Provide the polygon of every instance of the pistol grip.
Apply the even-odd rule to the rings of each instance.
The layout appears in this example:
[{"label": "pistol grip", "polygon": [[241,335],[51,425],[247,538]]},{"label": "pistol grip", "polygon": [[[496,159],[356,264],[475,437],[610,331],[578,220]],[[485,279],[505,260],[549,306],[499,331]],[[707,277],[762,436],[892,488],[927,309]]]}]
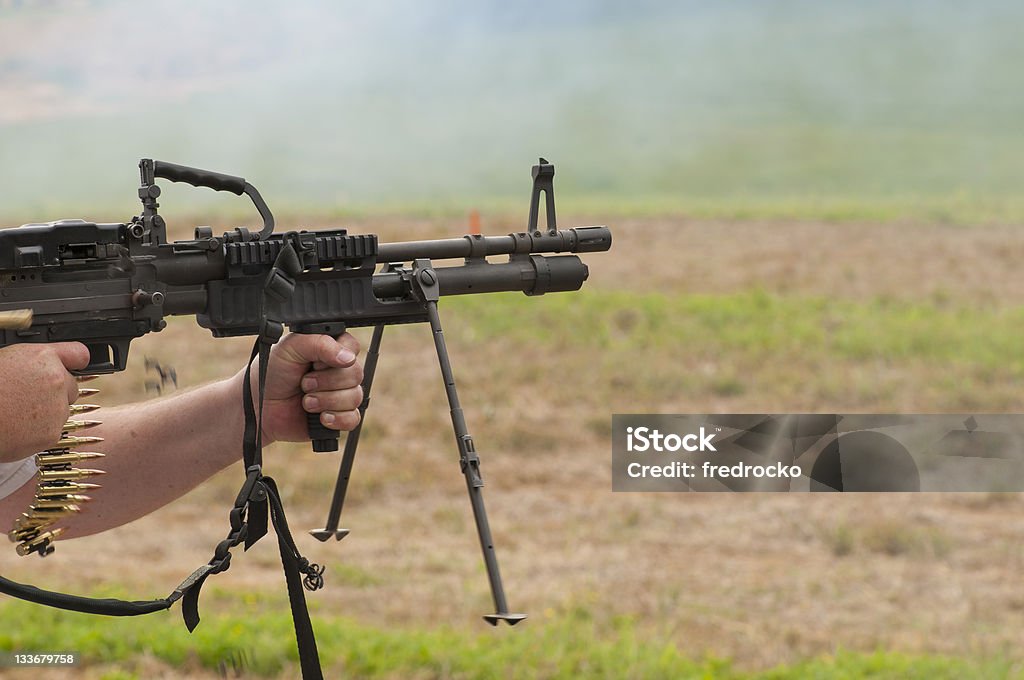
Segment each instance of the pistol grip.
[{"label": "pistol grip", "polygon": [[307,428],[312,444],[313,451],[318,453],[338,451],[339,446],[339,432],[323,426],[318,413],[307,413]]},{"label": "pistol grip", "polygon": [[[338,451],[339,447],[339,432],[323,426],[320,420],[319,414],[307,412],[307,430],[312,443],[313,451],[318,453]],[[291,331],[303,334],[322,334],[337,337],[346,331],[345,322],[335,322],[295,323],[290,325]]]}]

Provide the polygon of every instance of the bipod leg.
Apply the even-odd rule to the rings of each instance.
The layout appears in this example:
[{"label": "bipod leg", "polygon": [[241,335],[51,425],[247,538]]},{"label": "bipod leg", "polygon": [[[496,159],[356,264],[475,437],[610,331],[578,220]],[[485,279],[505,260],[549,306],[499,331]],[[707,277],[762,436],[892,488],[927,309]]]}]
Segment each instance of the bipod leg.
[{"label": "bipod leg", "polygon": [[339,529],[340,519],[357,448],[370,398],[370,393],[378,359],[384,324],[379,324],[375,326],[364,364],[364,374],[362,383],[363,397],[359,407],[360,420],[357,426],[347,435],[343,455],[325,528],[311,530],[310,534],[322,542],[332,537],[339,541],[350,533],[348,529]]},{"label": "bipod leg", "polygon": [[[500,620],[513,625],[526,618],[525,614],[509,613],[482,494],[483,482],[480,471],[480,461],[467,428],[459,399],[438,313],[436,296],[433,300],[428,296],[426,302],[428,316],[450,408],[451,418],[460,456],[460,464],[465,479],[484,559],[496,612],[482,617],[489,623],[496,626]],[[430,285],[432,277],[428,276],[421,283]]]}]

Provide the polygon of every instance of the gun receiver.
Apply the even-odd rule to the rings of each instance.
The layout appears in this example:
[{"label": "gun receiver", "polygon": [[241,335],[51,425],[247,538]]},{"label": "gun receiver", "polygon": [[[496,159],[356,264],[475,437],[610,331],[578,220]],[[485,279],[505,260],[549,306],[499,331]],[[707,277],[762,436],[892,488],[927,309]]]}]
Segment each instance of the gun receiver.
[{"label": "gun receiver", "polygon": [[[243,178],[143,158],[140,164],[142,213],[122,224],[67,220],[0,230],[0,319],[0,347],[21,343],[78,341],[89,347],[90,363],[80,374],[101,374],[125,370],[131,340],[164,329],[167,316],[192,315],[216,337],[259,336],[267,332],[267,297],[277,300],[274,322],[287,325],[293,332],[338,335],[350,327],[375,327],[366,362],[361,413],[365,415],[385,325],[429,322],[444,381],[457,444],[497,612],[484,618],[493,624],[502,619],[514,625],[524,616],[508,612],[481,493],[479,458],[463,417],[438,312],[438,301],[443,296],[512,291],[533,295],[579,290],[588,277],[588,268],[575,253],[608,251],[612,233],[604,226],[556,228],[553,191],[554,167],[543,159],[533,169],[534,182],[527,230],[505,236],[468,235],[458,238],[380,244],[374,234],[350,234],[344,229],[274,233],[274,216],[257,190]],[[159,178],[249,197],[264,223],[259,233],[240,227],[216,237],[210,228],[198,227],[192,240],[167,242],[165,222],[158,212]],[[311,532],[322,541],[349,533],[338,526],[361,426],[348,435],[326,528]],[[322,426],[316,414],[309,414],[309,432],[315,452],[338,450],[338,433]],[[545,195],[546,229],[538,226],[541,194]],[[434,260],[463,259],[455,266],[434,267]],[[491,256],[508,256],[507,262],[488,262]]]}]

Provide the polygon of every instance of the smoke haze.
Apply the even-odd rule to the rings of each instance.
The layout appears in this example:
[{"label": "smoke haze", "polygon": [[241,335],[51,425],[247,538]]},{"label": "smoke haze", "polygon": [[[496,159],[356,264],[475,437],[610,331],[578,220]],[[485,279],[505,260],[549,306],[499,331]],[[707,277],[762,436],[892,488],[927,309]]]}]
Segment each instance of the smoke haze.
[{"label": "smoke haze", "polygon": [[[1020,128],[1024,105],[1020,76],[1024,47],[1018,35],[1024,8],[1004,2],[821,3],[792,1],[716,3],[559,1],[542,4],[445,0],[437,2],[127,2],[112,0],[87,2],[0,2],[0,193],[5,214],[48,213],[56,207],[120,206],[132,212],[137,158],[153,157],[247,176],[275,203],[323,211],[351,205],[450,204],[527,196],[529,166],[542,154],[557,163],[559,193],[605,200],[851,196],[872,200],[893,195],[1010,194],[1024,182]],[[183,190],[174,189],[175,201],[208,200]]]}]

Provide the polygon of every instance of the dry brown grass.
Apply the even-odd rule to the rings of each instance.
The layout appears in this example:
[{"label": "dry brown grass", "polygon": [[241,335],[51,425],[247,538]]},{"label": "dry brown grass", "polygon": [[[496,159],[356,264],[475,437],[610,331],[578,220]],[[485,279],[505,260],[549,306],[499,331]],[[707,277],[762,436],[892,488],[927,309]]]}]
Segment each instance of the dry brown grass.
[{"label": "dry brown grass", "polygon": [[[1024,561],[1024,504],[1018,495],[818,495],[612,494],[608,426],[612,412],[654,409],[666,411],[934,410],[927,371],[895,368],[894,391],[814,392],[794,386],[772,394],[723,388],[718,394],[655,385],[656,371],[630,382],[644,357],[624,348],[615,355],[578,357],[502,340],[482,345],[452,327],[449,340],[467,414],[482,457],[487,499],[511,603],[537,618],[556,617],[567,608],[586,607],[600,622],[622,614],[636,617],[644,629],[696,655],[712,652],[758,668],[838,649],[1011,653],[1024,648],[1024,594],[1018,581]],[[444,397],[425,327],[404,327],[386,333],[375,395],[343,522],[353,534],[339,545],[298,538],[309,559],[329,564],[327,588],[311,597],[321,608],[375,624],[481,626],[478,616],[489,608],[486,584],[450,434]],[[683,220],[617,225],[615,254],[591,257],[594,288],[727,292],[756,286],[770,291],[863,297],[885,296],[1008,304],[1024,289],[1024,277],[1013,256],[1024,248],[1010,228],[959,230],[911,225],[903,227],[704,223]],[[111,582],[140,597],[162,595],[208,555],[227,527],[227,510],[242,473],[238,468],[222,474],[180,501],[134,524],[101,536],[66,542],[46,561],[0,557],[3,575],[51,586],[87,591]],[[176,367],[185,387],[234,372],[246,356],[248,341],[214,340],[182,319],[161,334],[138,341],[129,373],[102,381],[106,404],[143,398],[142,356],[150,355]],[[303,445],[278,445],[268,454],[268,467],[283,487],[295,532],[323,525],[338,457],[311,455]],[[266,540],[214,581],[220,589],[283,590],[275,546]],[[448,236],[458,231],[434,221],[391,223],[381,220],[349,226],[376,231],[386,240]],[[668,376],[702,369],[682,346],[654,359],[678,361]],[[850,365],[846,369],[871,384],[879,367]],[[138,564],[125,568],[124,555],[140,555]],[[737,381],[757,367],[735,367]],[[493,233],[514,224],[490,224]]]}]

